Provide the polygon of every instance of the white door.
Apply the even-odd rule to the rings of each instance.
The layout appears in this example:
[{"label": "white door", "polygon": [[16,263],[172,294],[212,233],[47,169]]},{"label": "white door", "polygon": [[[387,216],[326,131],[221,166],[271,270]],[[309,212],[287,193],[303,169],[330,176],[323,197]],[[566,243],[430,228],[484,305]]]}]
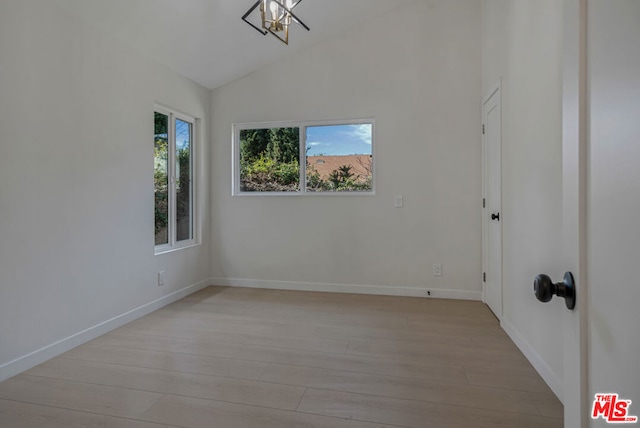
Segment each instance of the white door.
[{"label": "white door", "polygon": [[586,322],[588,304],[585,297],[587,293],[586,256],[586,213],[587,123],[586,108],[587,104],[586,79],[586,0],[565,0],[563,23],[564,30],[563,77],[563,141],[562,145],[563,169],[563,263],[564,269],[573,273],[576,284],[576,308],[572,311],[564,310],[562,334],[563,340],[563,386],[564,428],[584,428],[589,427],[587,388],[587,362],[586,333],[588,329]]},{"label": "white door", "polygon": [[640,284],[638,269],[640,254],[640,53],[640,2],[636,0],[565,0],[565,27],[563,137],[563,246],[565,268],[573,271],[577,284],[577,309],[565,312],[563,334],[565,428],[611,426],[601,417],[594,420],[591,413],[595,393],[616,393],[620,400],[632,400],[627,416],[640,416],[640,366],[637,359],[640,354]]},{"label": "white door", "polygon": [[[632,400],[627,416],[640,417],[640,163],[640,0],[589,0],[587,25],[589,118],[587,215],[587,274],[589,283],[588,304],[588,401],[593,402],[595,393],[618,393],[620,400]],[[604,419],[600,418],[592,426],[608,426]],[[640,422],[624,425],[638,427]]]},{"label": "white door", "polygon": [[484,98],[482,107],[483,129],[483,222],[483,296],[484,300],[500,321],[502,317],[502,232],[501,201],[501,92],[500,83]]}]

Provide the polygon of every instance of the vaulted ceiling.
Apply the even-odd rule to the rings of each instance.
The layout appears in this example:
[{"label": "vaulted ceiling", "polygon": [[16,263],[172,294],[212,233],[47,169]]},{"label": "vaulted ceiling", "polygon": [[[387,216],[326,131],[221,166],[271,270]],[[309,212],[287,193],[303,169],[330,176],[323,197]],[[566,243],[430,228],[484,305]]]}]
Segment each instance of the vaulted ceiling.
[{"label": "vaulted ceiling", "polygon": [[[271,35],[263,36],[241,20],[242,15],[254,4],[255,0],[52,0],[78,17],[82,20],[110,34],[178,73],[206,87],[213,89],[251,72],[282,57],[309,46],[325,38],[342,33],[400,5],[422,0],[304,0],[295,8],[295,12],[312,30],[308,32],[298,25],[292,26],[289,46],[284,45]],[[379,31],[393,31],[391,26]]]}]

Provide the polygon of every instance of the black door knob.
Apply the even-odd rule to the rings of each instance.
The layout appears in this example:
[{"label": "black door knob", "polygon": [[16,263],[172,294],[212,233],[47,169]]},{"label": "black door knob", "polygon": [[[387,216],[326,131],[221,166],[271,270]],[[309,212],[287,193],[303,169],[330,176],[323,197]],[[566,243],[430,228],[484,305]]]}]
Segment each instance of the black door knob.
[{"label": "black door knob", "polygon": [[542,302],[549,302],[552,298],[554,294],[565,299],[565,303],[568,309],[573,310],[575,306],[575,301],[576,297],[575,292],[575,284],[573,276],[570,272],[566,272],[564,276],[563,282],[554,284],[548,275],[542,274],[535,277],[534,284],[534,292],[538,300]]},{"label": "black door knob", "polygon": [[493,214],[492,212],[491,217],[492,220],[496,220],[500,221],[500,213]]}]

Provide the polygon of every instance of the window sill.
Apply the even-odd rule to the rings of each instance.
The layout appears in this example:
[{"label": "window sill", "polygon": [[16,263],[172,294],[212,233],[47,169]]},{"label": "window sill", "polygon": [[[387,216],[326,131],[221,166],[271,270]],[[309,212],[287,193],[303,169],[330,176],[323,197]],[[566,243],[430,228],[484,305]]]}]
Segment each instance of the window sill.
[{"label": "window sill", "polygon": [[324,196],[376,196],[375,191],[353,191],[331,192],[326,191],[322,192],[244,192],[232,193],[232,197],[242,197],[246,196],[253,197],[265,197],[270,196],[274,197],[278,196],[291,197],[301,197]]},{"label": "window sill", "polygon": [[155,250],[155,254],[156,256],[175,252],[186,249],[200,246],[202,244],[199,242],[194,242],[192,243],[186,244],[178,246],[170,247],[156,247]]}]

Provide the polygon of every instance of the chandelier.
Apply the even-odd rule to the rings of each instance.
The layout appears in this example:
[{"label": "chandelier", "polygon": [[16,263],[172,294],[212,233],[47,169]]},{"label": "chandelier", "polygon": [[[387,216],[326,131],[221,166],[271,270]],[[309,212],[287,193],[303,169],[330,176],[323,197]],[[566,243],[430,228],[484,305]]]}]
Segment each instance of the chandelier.
[{"label": "chandelier", "polygon": [[[293,21],[309,31],[309,27],[296,16],[292,10],[303,0],[259,0],[243,15],[242,20],[244,21],[263,35],[270,33],[284,43],[288,45],[289,37],[289,27]],[[257,17],[254,17],[255,24],[249,20],[257,9],[260,13],[260,17],[259,24]]]}]

